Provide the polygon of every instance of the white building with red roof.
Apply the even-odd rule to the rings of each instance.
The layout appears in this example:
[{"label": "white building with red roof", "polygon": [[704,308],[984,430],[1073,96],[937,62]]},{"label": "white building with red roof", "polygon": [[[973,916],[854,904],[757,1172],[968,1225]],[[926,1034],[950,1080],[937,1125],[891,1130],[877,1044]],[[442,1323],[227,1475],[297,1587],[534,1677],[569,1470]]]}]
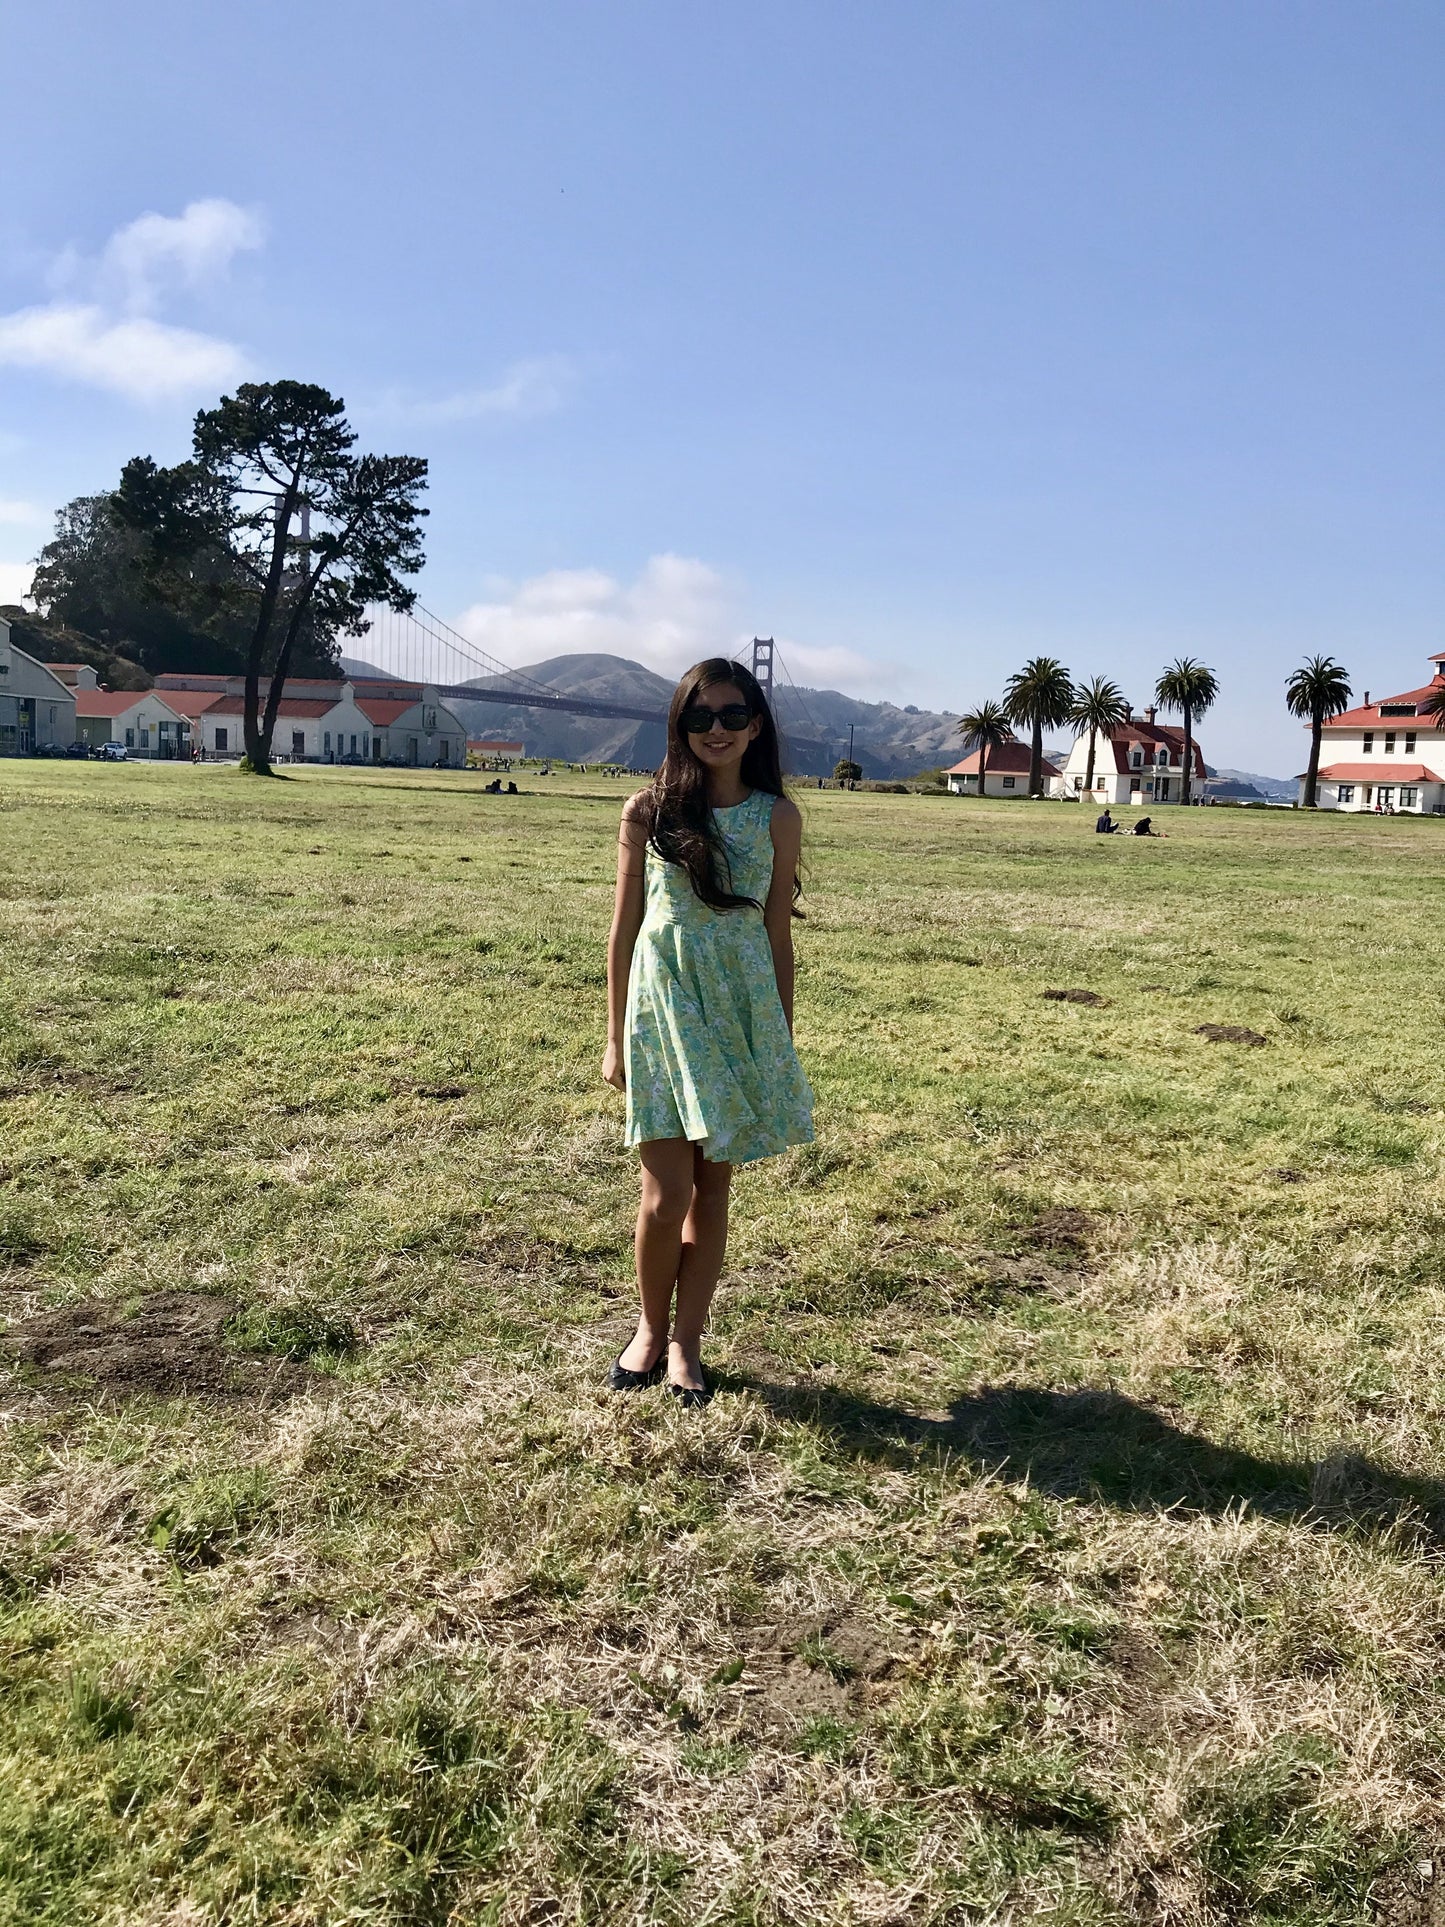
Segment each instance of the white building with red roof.
[{"label": "white building with red roof", "polygon": [[[1429,657],[1435,671],[1431,682],[1415,690],[1371,702],[1368,690],[1361,704],[1328,721],[1322,730],[1316,802],[1318,808],[1360,812],[1445,813],[1445,716],[1426,714],[1426,702],[1445,691],[1445,654]],[[1303,802],[1305,777],[1300,776],[1300,797]]]},{"label": "white building with red roof", "polygon": [[157,689],[112,691],[82,684],[74,690],[77,737],[95,747],[109,743],[122,744],[130,756],[150,760],[177,760],[191,756],[190,720]]},{"label": "white building with red roof", "polygon": [[[288,678],[278,710],[272,750],[277,759],[329,763],[400,763],[429,767],[464,767],[466,733],[458,717],[441,702],[435,689],[416,684]],[[243,752],[244,678],[232,676],[168,673],[157,678],[157,688],[194,718],[201,749],[207,758],[239,757]]]},{"label": "white building with red roof", "polygon": [[[1027,796],[1030,749],[1028,744],[1013,739],[988,751],[984,795],[1009,798]],[[951,793],[978,796],[981,753],[975,750],[945,772],[948,788]],[[1041,765],[1046,790],[1056,783],[1061,772],[1047,757]]]},{"label": "white building with red roof", "polygon": [[[1107,733],[1095,734],[1093,784],[1087,790],[1089,739],[1087,731],[1074,741],[1051,795],[1116,806],[1169,804],[1183,801],[1184,733],[1182,727],[1157,723],[1155,708],[1149,707]],[[1192,765],[1191,797],[1202,801],[1208,772],[1198,740],[1191,743]]]}]

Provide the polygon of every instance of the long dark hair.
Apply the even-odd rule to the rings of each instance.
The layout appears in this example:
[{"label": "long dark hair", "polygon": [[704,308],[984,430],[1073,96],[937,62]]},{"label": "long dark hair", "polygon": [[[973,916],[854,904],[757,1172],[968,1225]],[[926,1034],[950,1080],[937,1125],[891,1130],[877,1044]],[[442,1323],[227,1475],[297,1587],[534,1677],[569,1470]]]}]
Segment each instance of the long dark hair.
[{"label": "long dark hair", "polygon": [[[684,867],[697,898],[714,909],[762,908],[755,899],[734,893],[727,853],[709,802],[705,770],[692,751],[681,727],[681,717],[707,689],[730,683],[740,691],[752,716],[761,722],[758,734],[745,750],[740,767],[741,781],[750,788],[775,796],[785,795],[779,734],[762,687],[748,669],[736,661],[716,656],[696,664],[682,676],[669,706],[666,755],[640,805],[649,842],[665,860]],[[801,887],[794,878],[794,896]]]}]

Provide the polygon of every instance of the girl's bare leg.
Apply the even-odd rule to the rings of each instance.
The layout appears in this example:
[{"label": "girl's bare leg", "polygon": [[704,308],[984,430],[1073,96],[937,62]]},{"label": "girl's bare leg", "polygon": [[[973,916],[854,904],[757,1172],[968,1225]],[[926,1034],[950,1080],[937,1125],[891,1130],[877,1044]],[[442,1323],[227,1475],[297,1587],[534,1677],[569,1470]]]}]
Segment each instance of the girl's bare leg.
[{"label": "girl's bare leg", "polygon": [[675,1384],[702,1390],[704,1383],[700,1362],[700,1346],[709,1310],[723,1266],[727,1241],[731,1164],[705,1161],[699,1147],[691,1147],[694,1153],[692,1198],[681,1239],[681,1254],[676,1284],[676,1306],[668,1363],[668,1379]]},{"label": "girl's bare leg", "polygon": [[626,1370],[649,1371],[667,1346],[673,1298],[683,1254],[684,1226],[689,1222],[694,1192],[694,1145],[681,1138],[646,1142],[639,1146],[642,1191],[635,1236],[635,1253],[640,1305],[638,1329],[618,1361]]}]

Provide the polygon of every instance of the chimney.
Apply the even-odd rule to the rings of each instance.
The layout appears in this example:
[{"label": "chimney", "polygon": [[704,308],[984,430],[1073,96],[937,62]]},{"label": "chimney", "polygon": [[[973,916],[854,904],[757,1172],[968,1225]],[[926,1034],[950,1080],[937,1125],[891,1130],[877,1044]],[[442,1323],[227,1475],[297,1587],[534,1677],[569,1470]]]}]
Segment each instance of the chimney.
[{"label": "chimney", "polygon": [[1154,726],[1156,715],[1156,708],[1152,705],[1146,707],[1144,713],[1144,720],[1147,725]]},{"label": "chimney", "polygon": [[1365,689],[1363,696],[1363,702],[1364,706],[1369,706],[1370,702],[1370,692]]}]

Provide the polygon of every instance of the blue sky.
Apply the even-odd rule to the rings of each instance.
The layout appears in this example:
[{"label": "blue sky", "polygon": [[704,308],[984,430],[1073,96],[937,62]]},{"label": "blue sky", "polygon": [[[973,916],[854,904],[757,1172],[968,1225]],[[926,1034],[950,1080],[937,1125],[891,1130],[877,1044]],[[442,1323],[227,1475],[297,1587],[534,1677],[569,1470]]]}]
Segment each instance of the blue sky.
[{"label": "blue sky", "polygon": [[1212,760],[1287,773],[1303,761],[1279,686],[1305,651],[1338,654],[1362,689],[1410,688],[1445,639],[1442,162],[1445,145],[1445,11],[1412,1],[990,0],[990,4],[637,4],[632,0],[198,7],[188,0],[18,6],[0,13],[7,84],[5,194],[0,199],[0,595],[14,594],[59,502],[112,483],[130,454],[182,455],[193,411],[245,375],[314,378],[346,397],[366,444],[429,456],[433,469],[424,602],[509,662],[602,647],[669,669],[755,631],[777,634],[796,678],[951,709],[994,693],[1024,655],[1042,650],[1143,695],[1169,656],[1194,652],[1218,669],[1224,693],[1204,740]]}]

